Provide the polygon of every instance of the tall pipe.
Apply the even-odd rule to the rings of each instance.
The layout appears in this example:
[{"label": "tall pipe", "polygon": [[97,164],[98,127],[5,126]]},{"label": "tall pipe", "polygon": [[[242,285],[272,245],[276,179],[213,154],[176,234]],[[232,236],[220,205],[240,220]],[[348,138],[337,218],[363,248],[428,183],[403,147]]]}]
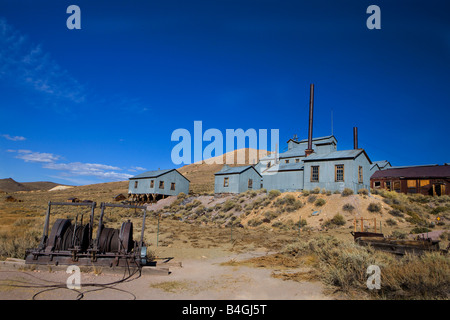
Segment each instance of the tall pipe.
[{"label": "tall pipe", "polygon": [[313,122],[313,118],[314,98],[314,84],[310,84],[310,94],[309,113],[309,120],[308,139],[308,146],[306,151],[305,149],[305,152],[306,156],[307,156],[313,152],[312,146]]},{"label": "tall pipe", "polygon": [[314,98],[314,84],[311,84],[310,87],[310,94],[309,113],[309,122],[308,141],[308,149],[312,150],[312,140],[313,122],[313,118]]},{"label": "tall pipe", "polygon": [[358,129],[357,127],[353,127],[353,135],[354,145],[354,149],[358,149]]}]

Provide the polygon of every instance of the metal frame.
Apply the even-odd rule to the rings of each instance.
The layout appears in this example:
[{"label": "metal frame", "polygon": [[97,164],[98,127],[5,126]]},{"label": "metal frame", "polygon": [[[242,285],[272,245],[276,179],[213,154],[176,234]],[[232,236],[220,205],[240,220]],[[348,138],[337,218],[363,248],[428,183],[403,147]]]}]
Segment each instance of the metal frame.
[{"label": "metal frame", "polygon": [[[146,255],[147,249],[144,244],[144,240],[145,222],[147,210],[145,206],[130,205],[107,203],[100,203],[101,213],[99,219],[97,233],[95,240],[93,237],[94,213],[97,206],[96,202],[88,203],[73,203],[53,202],[49,201],[41,241],[37,249],[32,249],[27,251],[25,263],[30,264],[66,264],[71,265],[110,266],[129,267],[132,262],[140,266],[147,264]],[[75,245],[75,233],[78,222],[78,214],[76,214],[73,235],[68,250],[55,250],[55,245],[52,239],[49,239],[49,225],[51,210],[51,206],[80,206],[91,207],[89,226],[89,244],[87,250],[83,250]],[[140,242],[134,242],[133,248],[129,250],[131,244],[127,243],[127,247],[123,246],[123,242],[132,232],[132,225],[130,221],[123,224],[121,230],[113,229],[115,233],[119,232],[119,248],[117,251],[105,252],[100,252],[99,242],[101,233],[105,226],[103,222],[106,207],[115,207],[144,210]],[[83,214],[81,214],[81,226],[83,219]]]}]

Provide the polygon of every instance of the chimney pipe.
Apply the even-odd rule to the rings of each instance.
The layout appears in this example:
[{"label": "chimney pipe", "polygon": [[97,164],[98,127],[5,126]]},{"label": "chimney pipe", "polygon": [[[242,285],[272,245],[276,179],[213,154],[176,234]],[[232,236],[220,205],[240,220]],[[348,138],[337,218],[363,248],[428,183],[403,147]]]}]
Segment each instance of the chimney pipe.
[{"label": "chimney pipe", "polygon": [[312,140],[313,122],[313,118],[314,98],[314,84],[310,84],[310,94],[309,113],[309,121],[308,140],[308,146],[306,150],[305,151],[305,155],[307,156],[313,153],[312,144]]},{"label": "chimney pipe", "polygon": [[358,129],[357,127],[353,127],[353,135],[354,145],[354,149],[358,149]]}]

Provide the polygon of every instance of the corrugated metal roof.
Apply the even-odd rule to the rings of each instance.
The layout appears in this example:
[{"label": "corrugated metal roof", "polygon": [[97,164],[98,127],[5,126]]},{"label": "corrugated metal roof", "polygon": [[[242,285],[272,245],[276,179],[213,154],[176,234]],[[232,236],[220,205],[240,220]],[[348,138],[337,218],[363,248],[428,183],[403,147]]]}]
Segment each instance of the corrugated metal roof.
[{"label": "corrugated metal roof", "polygon": [[[252,165],[243,166],[229,167],[231,166],[224,165],[221,170],[215,173],[215,175],[228,174],[238,174],[243,172],[247,170],[247,169],[254,168]],[[259,173],[255,168],[255,171]]]},{"label": "corrugated metal roof", "polygon": [[327,154],[320,155],[318,154],[314,154],[314,153],[303,159],[304,162],[311,161],[325,160],[342,159],[353,159],[355,158],[365,150],[361,149],[349,149],[351,150],[346,150],[334,151]]},{"label": "corrugated metal roof", "polygon": [[273,166],[267,170],[267,172],[271,172],[290,171],[294,171],[303,170],[304,166],[303,163],[299,162],[300,163],[287,163],[289,164],[284,163],[280,163],[276,165]]},{"label": "corrugated metal roof", "polygon": [[[331,142],[333,139],[337,141],[337,139],[333,136],[335,135],[328,135],[330,136],[317,137],[312,139],[312,142],[318,142],[322,143],[327,142]],[[306,142],[309,140],[307,139],[303,139],[299,141],[302,142]],[[318,141],[320,140],[328,140],[326,141]]]},{"label": "corrugated metal roof", "polygon": [[297,157],[301,157],[305,156],[305,151],[307,147],[308,146],[299,146],[279,154],[279,158]]},{"label": "corrugated metal roof", "polygon": [[430,166],[418,166],[402,167],[388,168],[384,170],[376,171],[371,177],[371,179],[384,178],[398,178],[402,177],[407,178],[441,178],[445,177],[450,178],[450,166],[446,165],[432,165]]},{"label": "corrugated metal roof", "polygon": [[[337,139],[333,136],[335,135],[328,135],[330,136],[317,137],[312,139],[312,142],[321,144],[322,143],[332,142],[334,140],[337,144]],[[307,142],[309,140],[307,139],[303,139],[299,141],[296,141],[291,138],[291,139],[288,140],[288,142],[292,140],[294,142],[298,144]]]},{"label": "corrugated metal roof", "polygon": [[148,171],[137,175],[130,178],[129,179],[148,178],[155,178],[162,175],[174,170],[176,169],[167,169],[165,170],[160,170]]}]

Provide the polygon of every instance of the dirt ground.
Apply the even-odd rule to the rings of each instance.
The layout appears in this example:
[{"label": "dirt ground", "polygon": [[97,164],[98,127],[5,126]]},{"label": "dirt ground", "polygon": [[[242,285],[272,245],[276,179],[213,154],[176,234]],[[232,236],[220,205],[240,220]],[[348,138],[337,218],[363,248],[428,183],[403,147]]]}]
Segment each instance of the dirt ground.
[{"label": "dirt ground", "polygon": [[[69,290],[66,286],[66,282],[69,275],[62,270],[58,271],[30,271],[12,270],[4,267],[0,269],[0,300],[72,300],[80,298],[84,300],[128,300],[132,299],[143,300],[236,300],[313,300],[336,299],[336,297],[325,294],[323,286],[319,282],[303,281],[305,282],[287,281],[272,276],[272,274],[281,271],[276,269],[260,268],[245,266],[238,266],[228,263],[266,255],[265,251],[256,251],[251,253],[239,254],[228,254],[220,257],[210,258],[203,256],[198,259],[189,259],[181,261],[181,266],[174,266],[170,268],[171,273],[167,275],[135,274],[131,271],[132,276],[125,281],[120,282],[129,276],[129,272],[123,274],[106,272],[98,274],[81,272],[81,290]],[[283,271],[293,272],[308,271],[301,267]],[[118,281],[121,283],[109,285]]]}]

